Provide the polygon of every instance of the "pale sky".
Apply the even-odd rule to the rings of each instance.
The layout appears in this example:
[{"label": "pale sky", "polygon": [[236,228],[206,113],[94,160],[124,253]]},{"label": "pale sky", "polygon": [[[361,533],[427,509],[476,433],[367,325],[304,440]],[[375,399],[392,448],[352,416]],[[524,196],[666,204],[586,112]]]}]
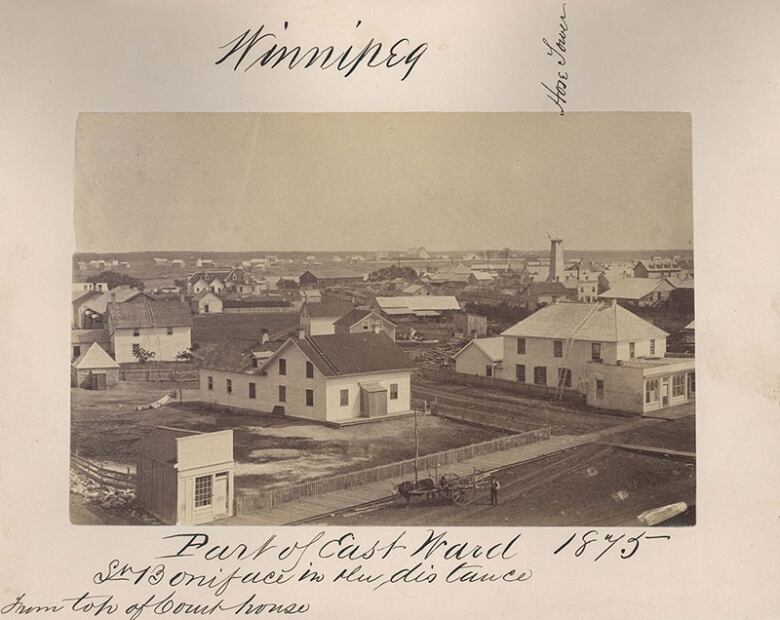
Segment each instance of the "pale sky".
[{"label": "pale sky", "polygon": [[529,113],[161,114],[96,113],[79,116],[76,135],[75,226],[78,252],[118,252],[153,250],[252,251],[401,250],[421,245],[431,250],[500,249],[546,249],[550,232],[560,234],[568,248],[586,250],[692,249],[691,116],[681,113]]}]

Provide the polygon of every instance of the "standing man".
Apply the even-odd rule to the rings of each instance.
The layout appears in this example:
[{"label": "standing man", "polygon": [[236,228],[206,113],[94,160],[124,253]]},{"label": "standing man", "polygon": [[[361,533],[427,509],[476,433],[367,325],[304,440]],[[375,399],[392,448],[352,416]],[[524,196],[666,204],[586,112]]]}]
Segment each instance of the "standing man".
[{"label": "standing man", "polygon": [[500,483],[495,477],[491,477],[490,489],[491,497],[491,506],[498,506],[498,492],[500,488]]}]

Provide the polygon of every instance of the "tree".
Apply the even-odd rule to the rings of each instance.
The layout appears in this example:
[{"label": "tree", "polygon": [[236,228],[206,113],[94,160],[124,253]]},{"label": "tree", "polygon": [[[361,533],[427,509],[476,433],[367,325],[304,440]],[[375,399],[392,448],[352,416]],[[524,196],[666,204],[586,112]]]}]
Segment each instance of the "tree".
[{"label": "tree", "polygon": [[156,356],[156,352],[147,350],[140,346],[136,352],[135,350],[135,356],[138,360],[139,363],[145,363]]},{"label": "tree", "polygon": [[97,275],[89,276],[87,279],[88,282],[95,283],[101,282],[106,283],[109,289],[117,288],[117,286],[124,285],[140,290],[144,290],[144,283],[140,280],[127,275],[115,272],[108,270],[110,271],[104,271]]},{"label": "tree", "polygon": [[299,284],[295,280],[289,279],[280,278],[277,283],[277,288],[282,289],[299,289]]}]

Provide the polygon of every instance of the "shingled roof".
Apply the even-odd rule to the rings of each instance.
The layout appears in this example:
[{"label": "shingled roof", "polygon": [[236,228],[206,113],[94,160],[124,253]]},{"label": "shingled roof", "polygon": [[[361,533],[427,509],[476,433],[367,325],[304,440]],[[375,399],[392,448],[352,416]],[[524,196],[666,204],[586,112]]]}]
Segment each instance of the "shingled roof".
[{"label": "shingled roof", "polygon": [[108,302],[107,308],[110,324],[114,329],[121,328],[166,327],[181,326],[191,326],[192,318],[189,307],[185,303],[174,301],[151,301],[147,303],[128,303]]},{"label": "shingled roof", "polygon": [[405,370],[414,368],[414,364],[398,345],[384,334],[360,333],[358,334],[336,334],[306,337],[306,339],[295,341],[298,345],[317,368],[326,376],[346,375],[380,371]]},{"label": "shingled roof", "polygon": [[576,340],[603,342],[620,342],[665,337],[669,334],[619,305],[568,303],[556,303],[543,308],[503,332],[503,336],[567,339],[572,337]]},{"label": "shingled roof", "polygon": [[259,373],[259,369],[253,365],[253,353],[264,351],[275,351],[281,347],[285,341],[271,341],[264,343],[254,339],[230,338],[205,355],[201,364],[203,368],[236,372],[254,372]]}]

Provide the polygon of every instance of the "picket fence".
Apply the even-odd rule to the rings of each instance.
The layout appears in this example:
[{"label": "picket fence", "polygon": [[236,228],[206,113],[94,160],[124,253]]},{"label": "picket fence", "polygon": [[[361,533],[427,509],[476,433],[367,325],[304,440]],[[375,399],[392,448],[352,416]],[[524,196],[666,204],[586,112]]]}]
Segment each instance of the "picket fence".
[{"label": "picket fence", "polygon": [[[256,493],[249,491],[239,492],[236,503],[238,512],[246,513],[269,509],[284,503],[325,493],[353,488],[366,484],[415,474],[415,458],[339,475],[304,482],[293,485]],[[502,437],[449,450],[421,456],[417,461],[418,470],[425,471],[459,462],[467,459],[549,439],[551,430],[547,427],[528,432]]]}]

